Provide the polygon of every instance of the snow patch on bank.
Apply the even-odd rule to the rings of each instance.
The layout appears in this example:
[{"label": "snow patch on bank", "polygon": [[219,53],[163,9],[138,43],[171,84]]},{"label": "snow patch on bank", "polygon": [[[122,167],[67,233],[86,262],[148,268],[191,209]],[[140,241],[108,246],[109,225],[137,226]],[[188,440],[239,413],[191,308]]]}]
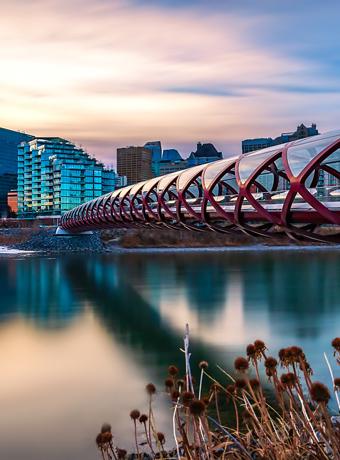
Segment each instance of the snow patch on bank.
[{"label": "snow patch on bank", "polygon": [[26,254],[30,254],[34,252],[35,251],[31,251],[15,249],[4,246],[0,246],[0,255],[9,255]]}]

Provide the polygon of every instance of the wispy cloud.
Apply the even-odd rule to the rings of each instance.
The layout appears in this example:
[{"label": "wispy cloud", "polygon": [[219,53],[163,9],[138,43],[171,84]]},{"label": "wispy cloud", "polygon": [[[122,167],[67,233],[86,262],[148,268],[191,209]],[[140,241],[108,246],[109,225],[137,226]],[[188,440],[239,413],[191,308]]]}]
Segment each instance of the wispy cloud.
[{"label": "wispy cloud", "polygon": [[[275,36],[275,25],[281,30],[281,18],[270,8],[266,13],[252,8],[253,15],[248,15],[232,1],[229,9],[213,1],[209,10],[206,2],[182,2],[173,7],[167,2],[158,1],[148,2],[128,0],[14,0],[1,6],[0,27],[0,75],[1,125],[43,134],[58,134],[81,143],[108,161],[112,160],[114,146],[157,138],[187,149],[198,140],[212,140],[227,152],[239,148],[239,141],[244,137],[271,134],[290,129],[300,121],[318,121],[327,129],[339,115],[339,82],[334,71],[326,69],[324,61],[311,58],[310,52],[303,58],[299,52],[299,45],[290,38],[289,21],[285,22],[286,36]],[[306,30],[306,41],[313,30]]]}]

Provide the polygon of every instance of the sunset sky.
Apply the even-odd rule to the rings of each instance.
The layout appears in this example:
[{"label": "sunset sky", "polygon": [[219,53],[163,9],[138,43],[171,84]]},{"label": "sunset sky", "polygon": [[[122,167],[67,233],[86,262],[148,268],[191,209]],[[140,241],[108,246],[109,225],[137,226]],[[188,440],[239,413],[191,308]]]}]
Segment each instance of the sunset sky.
[{"label": "sunset sky", "polygon": [[241,138],[275,135],[294,129],[298,123],[316,122],[321,132],[340,127],[340,34],[339,21],[340,5],[339,1],[209,0],[201,1],[119,0],[0,0],[0,126],[40,135],[57,135],[70,139],[108,163],[113,163],[117,146],[145,143],[149,140],[161,140],[164,147],[176,147],[185,156],[193,150],[197,141],[212,141],[226,155],[239,152]]}]

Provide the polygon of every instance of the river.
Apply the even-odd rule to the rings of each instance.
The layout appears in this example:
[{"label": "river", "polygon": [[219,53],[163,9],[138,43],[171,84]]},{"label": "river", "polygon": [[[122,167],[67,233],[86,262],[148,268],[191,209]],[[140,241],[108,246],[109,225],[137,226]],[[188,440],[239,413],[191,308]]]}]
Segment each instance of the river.
[{"label": "river", "polygon": [[321,379],[330,385],[330,378],[322,356],[324,351],[332,357],[330,341],[340,333],[340,252],[338,248],[322,250],[276,250],[244,252],[153,253],[120,255],[14,256],[0,258],[1,305],[0,310],[0,409],[0,460],[93,460],[97,457],[94,440],[102,422],[110,421],[119,446],[131,446],[132,425],[128,414],[133,408],[145,409],[147,404],[144,389],[145,383],[152,382],[157,386],[157,418],[160,430],[167,431],[167,398],[162,392],[167,366],[174,363],[183,368],[183,354],[179,349],[182,345],[184,326],[189,322],[191,334],[192,363],[195,374],[199,360],[208,359],[212,371],[217,363],[230,370],[235,356],[242,354],[249,342],[261,337],[274,355],[283,346],[298,345],[303,348],[314,370],[316,379]]}]

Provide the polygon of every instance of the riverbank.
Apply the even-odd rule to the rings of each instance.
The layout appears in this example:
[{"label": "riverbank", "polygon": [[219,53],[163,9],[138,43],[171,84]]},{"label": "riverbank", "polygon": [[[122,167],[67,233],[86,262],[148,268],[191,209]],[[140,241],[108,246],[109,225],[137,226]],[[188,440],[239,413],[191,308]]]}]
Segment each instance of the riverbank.
[{"label": "riverbank", "polygon": [[47,253],[172,253],[191,252],[252,251],[258,252],[272,250],[303,250],[340,249],[340,244],[326,244],[304,241],[294,241],[282,235],[270,239],[262,238],[252,238],[248,236],[211,233],[192,232],[188,230],[171,230],[119,229],[97,231],[90,234],[74,236],[55,236],[55,226],[45,228],[22,228],[0,229],[0,254],[14,254],[14,250],[24,253],[40,252]]}]

